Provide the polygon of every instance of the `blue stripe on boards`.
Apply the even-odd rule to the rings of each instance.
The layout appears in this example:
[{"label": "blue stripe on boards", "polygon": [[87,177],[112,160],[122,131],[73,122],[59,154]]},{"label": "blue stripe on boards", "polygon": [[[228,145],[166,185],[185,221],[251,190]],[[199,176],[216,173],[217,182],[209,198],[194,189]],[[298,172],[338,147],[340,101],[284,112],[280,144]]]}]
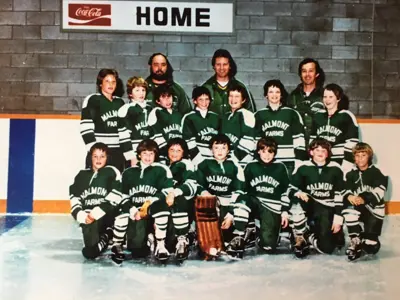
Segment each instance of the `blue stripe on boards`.
[{"label": "blue stripe on boards", "polygon": [[33,189],[34,167],[35,132],[36,121],[34,120],[10,119],[10,126],[9,158],[8,175],[7,208],[7,213],[32,212],[33,206]]},{"label": "blue stripe on boards", "polygon": [[18,225],[30,217],[26,216],[20,216],[16,215],[10,216],[5,215],[7,216],[0,216],[0,235],[10,230],[14,227]]}]

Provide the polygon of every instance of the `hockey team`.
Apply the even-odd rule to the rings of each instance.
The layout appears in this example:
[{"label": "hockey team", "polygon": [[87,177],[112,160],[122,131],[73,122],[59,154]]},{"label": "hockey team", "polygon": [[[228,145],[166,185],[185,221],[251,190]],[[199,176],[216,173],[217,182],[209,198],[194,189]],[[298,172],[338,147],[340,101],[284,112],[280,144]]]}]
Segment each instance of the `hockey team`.
[{"label": "hockey team", "polygon": [[359,129],[355,116],[348,110],[349,100],[340,86],[333,84],[324,85],[324,73],[316,60],[307,57],[299,65],[300,85],[289,95],[280,79],[268,80],[263,87],[267,106],[256,111],[253,97],[245,85],[235,78],[236,65],[228,50],[220,49],[215,52],[212,62],[216,74],[202,86],[195,87],[192,94],[194,109],[190,109],[188,98],[179,84],[173,81],[173,69],[165,55],[156,52],[149,61],[151,75],[145,80],[140,77],[131,77],[125,85],[129,100],[127,104],[115,94],[119,75],[114,69],[101,69],[97,77],[97,92],[85,98],[82,109],[81,134],[88,151],[85,169],[79,172],[70,188],[71,213],[82,229],[84,245],[82,253],[86,259],[95,259],[111,246],[111,259],[119,266],[127,257],[127,251],[134,258],[145,258],[152,254],[161,262],[166,262],[173,254],[178,262],[187,259],[190,250],[196,247],[195,197],[216,197],[218,218],[225,254],[234,259],[242,258],[247,247],[254,243],[265,253],[277,253],[282,232],[286,232],[290,240],[290,246],[297,258],[306,257],[311,251],[328,254],[345,245],[343,225],[346,225],[349,239],[346,255],[351,262],[357,259],[364,253],[375,254],[380,250],[380,238],[385,212],[384,196],[389,179],[373,164],[374,150],[366,143],[359,141]]}]

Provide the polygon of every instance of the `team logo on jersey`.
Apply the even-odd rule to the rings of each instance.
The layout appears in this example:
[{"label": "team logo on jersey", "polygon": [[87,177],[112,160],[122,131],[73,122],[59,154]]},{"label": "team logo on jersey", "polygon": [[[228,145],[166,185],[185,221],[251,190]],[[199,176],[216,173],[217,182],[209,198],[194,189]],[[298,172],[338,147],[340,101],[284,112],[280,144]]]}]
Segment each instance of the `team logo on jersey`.
[{"label": "team logo on jersey", "polygon": [[81,4],[74,4],[68,4],[68,15],[69,19],[68,21],[68,25],[89,26],[111,26],[111,4],[93,4],[89,3]]}]

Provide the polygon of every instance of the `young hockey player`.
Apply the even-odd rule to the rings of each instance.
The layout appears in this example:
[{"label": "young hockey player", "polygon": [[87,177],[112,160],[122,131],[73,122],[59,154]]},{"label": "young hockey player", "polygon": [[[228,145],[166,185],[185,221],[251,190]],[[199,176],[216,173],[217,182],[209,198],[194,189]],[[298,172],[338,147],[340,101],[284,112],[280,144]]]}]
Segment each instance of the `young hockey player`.
[{"label": "young hockey player", "polygon": [[[98,74],[96,83],[98,91],[96,94],[92,94],[86,97],[83,102],[82,109],[80,127],[80,132],[88,151],[95,142],[102,142],[109,147],[109,153],[108,164],[115,166],[122,172],[125,166],[125,161],[119,145],[118,128],[118,110],[124,105],[124,101],[120,98],[114,96],[117,84],[118,75],[117,71],[110,69],[101,69]],[[86,161],[86,166],[88,169],[91,165],[91,158],[88,153]]]},{"label": "young hockey player", "polygon": [[268,103],[267,107],[257,111],[255,115],[256,123],[255,127],[257,139],[264,137],[273,137],[278,145],[278,150],[275,159],[284,163],[289,171],[289,176],[293,173],[295,162],[299,162],[308,159],[305,147],[304,130],[304,125],[300,114],[295,110],[286,106],[287,91],[281,81],[274,79],[266,82],[264,86],[264,95]]},{"label": "young hockey player", "polygon": [[122,214],[116,218],[113,245],[111,249],[112,253],[112,260],[117,264],[121,264],[124,259],[124,254],[122,248],[122,244],[126,232],[127,249],[132,252],[132,256],[137,257],[146,257],[149,253],[149,248],[147,244],[148,234],[152,232],[151,226],[154,219],[155,236],[157,243],[155,253],[156,258],[161,261],[168,259],[170,255],[168,251],[165,247],[165,242],[168,219],[170,215],[169,206],[173,205],[174,199],[172,194],[173,188],[172,174],[168,167],[157,162],[159,151],[158,145],[153,140],[147,139],[139,143],[137,150],[139,161],[137,166],[126,169],[122,176],[122,187],[123,199],[120,206]]},{"label": "young hockey player", "polygon": [[287,194],[289,185],[289,176],[285,165],[281,162],[275,160],[278,148],[276,141],[270,137],[261,138],[257,143],[256,150],[256,155],[257,159],[249,163],[244,170],[244,174],[246,181],[245,195],[240,195],[237,200],[234,211],[235,235],[227,248],[228,255],[235,257],[242,258],[244,250],[244,238],[245,230],[250,214],[260,220],[260,235],[258,245],[268,253],[274,253],[276,249],[281,228],[286,228],[288,225],[288,213],[290,202]]},{"label": "young hockey player", "polygon": [[174,204],[170,207],[172,219],[175,230],[175,234],[177,238],[176,251],[175,253],[178,260],[183,260],[187,258],[188,254],[189,237],[188,236],[190,223],[193,219],[193,198],[196,194],[197,190],[197,184],[193,164],[188,158],[189,151],[186,142],[180,138],[173,138],[168,141],[167,147],[168,153],[168,164],[173,176],[174,186],[173,194],[175,198]]},{"label": "young hockey player", "polygon": [[[304,162],[300,167],[295,169],[290,187],[289,197],[297,199],[294,203],[299,204],[296,208],[292,206],[292,211],[295,237],[296,241],[294,246],[295,256],[300,257],[308,256],[308,242],[313,245],[316,250],[321,253],[331,254],[334,250],[336,246],[336,239],[335,235],[340,231],[343,223],[343,218],[341,215],[343,204],[343,196],[344,188],[343,173],[340,167],[336,162],[330,161],[331,153],[331,144],[327,141],[321,138],[317,138],[312,141],[309,148],[309,153],[312,160]],[[309,230],[306,228],[309,224]]]},{"label": "young hockey player", "polygon": [[[382,174],[382,172],[374,165],[372,161],[374,153],[370,145],[363,143],[358,143],[352,150],[355,162],[355,166],[346,176],[346,188],[344,196],[344,204],[343,215],[347,226],[350,239],[350,243],[346,253],[350,262],[360,257],[363,251],[369,254],[376,254],[380,248],[379,236],[381,233],[385,211],[384,195],[388,184],[388,177]],[[360,222],[364,223],[363,230],[360,225]]]},{"label": "young hockey player", "polygon": [[146,81],[140,77],[132,77],[127,80],[126,88],[128,96],[131,102],[121,107],[118,112],[119,121],[118,124],[119,137],[120,145],[126,160],[129,161],[131,166],[135,166],[137,163],[137,157],[136,150],[139,143],[142,140],[150,137],[150,131],[147,123],[148,115],[152,108],[151,106],[147,104],[145,99],[148,86]]},{"label": "young hockey player", "polygon": [[182,115],[177,111],[173,110],[172,106],[173,102],[172,98],[173,96],[171,88],[165,85],[161,85],[154,90],[154,95],[156,102],[159,106],[154,108],[150,113],[148,120],[148,124],[150,128],[150,132],[152,139],[157,142],[160,150],[160,156],[161,160],[165,160],[167,156],[167,152],[166,147],[167,143],[171,138],[178,137],[182,138],[182,131],[181,127]]},{"label": "young hockey player", "polygon": [[92,163],[90,169],[81,170],[75,178],[74,182],[70,187],[70,193],[71,213],[74,218],[80,225],[83,233],[84,247],[82,251],[83,256],[88,259],[94,259],[107,249],[109,240],[112,238],[112,228],[118,204],[120,203],[122,198],[121,191],[121,174],[114,166],[106,166],[109,149],[104,143],[95,143],[91,148],[89,152]]},{"label": "young hockey player", "polygon": [[340,164],[345,175],[353,167],[353,159],[351,150],[359,140],[359,128],[356,118],[351,112],[347,110],[349,106],[349,99],[344,93],[341,87],[335,84],[329,84],[324,88],[323,101],[326,110],[321,110],[314,115],[311,131],[311,141],[317,137],[323,138],[330,142],[332,146],[332,155],[331,160]]},{"label": "young hockey player", "polygon": [[198,165],[203,159],[212,157],[212,153],[208,146],[209,146],[209,142],[214,135],[218,134],[220,126],[220,118],[217,114],[209,110],[211,99],[210,91],[205,87],[195,87],[192,93],[192,97],[195,107],[195,109],[184,116],[182,120],[182,131],[183,137],[186,141],[188,146],[191,159],[194,164]]},{"label": "young hockey player", "polygon": [[248,100],[245,98],[246,92],[244,87],[238,85],[230,88],[228,92],[228,96],[231,112],[226,113],[222,118],[221,133],[227,135],[231,141],[232,149],[232,159],[236,158],[242,167],[243,167],[253,159],[253,153],[255,146],[255,142],[254,138],[255,134],[255,119],[253,113],[243,107],[244,103]]},{"label": "young hockey player", "polygon": [[225,243],[231,242],[233,229],[232,227],[233,219],[233,205],[239,195],[244,193],[244,175],[243,170],[238,163],[228,157],[230,149],[230,139],[225,135],[219,134],[214,136],[213,136],[209,144],[214,157],[209,159],[206,159],[198,165],[198,168],[196,172],[198,185],[198,194],[202,196],[217,196],[220,206],[219,220],[221,224],[223,239]]}]

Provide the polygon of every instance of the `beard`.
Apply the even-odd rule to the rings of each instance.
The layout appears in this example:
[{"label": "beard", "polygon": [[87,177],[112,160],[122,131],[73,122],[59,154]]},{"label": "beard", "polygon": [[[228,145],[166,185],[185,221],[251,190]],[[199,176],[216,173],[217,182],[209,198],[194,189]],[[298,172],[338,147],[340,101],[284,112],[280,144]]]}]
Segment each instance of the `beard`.
[{"label": "beard", "polygon": [[151,78],[157,80],[161,81],[163,80],[167,80],[168,78],[167,72],[163,73],[155,73],[151,70],[150,69],[151,74]]}]

